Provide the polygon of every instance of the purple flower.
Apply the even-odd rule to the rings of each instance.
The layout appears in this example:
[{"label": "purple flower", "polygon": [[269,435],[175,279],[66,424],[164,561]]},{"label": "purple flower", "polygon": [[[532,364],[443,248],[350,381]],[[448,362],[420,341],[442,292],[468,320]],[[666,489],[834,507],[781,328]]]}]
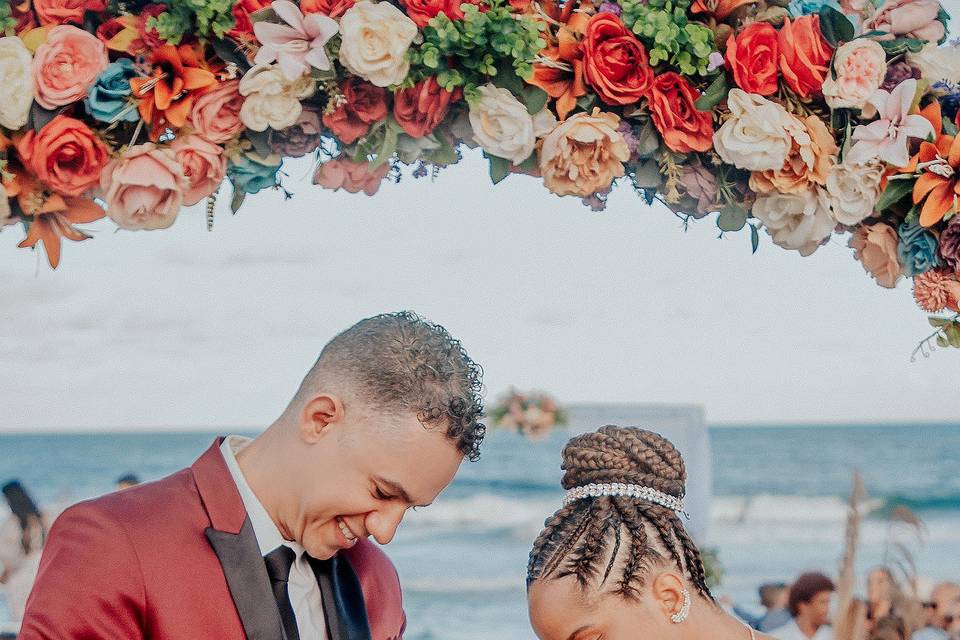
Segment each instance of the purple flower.
[{"label": "purple flower", "polygon": [[713,71],[725,65],[724,55],[719,52],[715,51],[709,55],[708,62],[708,71]]},{"label": "purple flower", "polygon": [[599,13],[611,13],[620,16],[621,14],[621,9],[619,5],[613,2],[603,2],[599,8]]}]

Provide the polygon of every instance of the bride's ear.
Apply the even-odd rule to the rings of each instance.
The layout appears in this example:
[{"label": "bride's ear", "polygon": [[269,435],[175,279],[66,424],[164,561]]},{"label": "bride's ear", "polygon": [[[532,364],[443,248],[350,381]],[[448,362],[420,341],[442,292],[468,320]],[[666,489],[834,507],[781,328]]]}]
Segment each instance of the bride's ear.
[{"label": "bride's ear", "polygon": [[669,619],[683,608],[685,583],[675,571],[668,571],[657,572],[650,583],[650,592],[655,601],[657,608]]}]

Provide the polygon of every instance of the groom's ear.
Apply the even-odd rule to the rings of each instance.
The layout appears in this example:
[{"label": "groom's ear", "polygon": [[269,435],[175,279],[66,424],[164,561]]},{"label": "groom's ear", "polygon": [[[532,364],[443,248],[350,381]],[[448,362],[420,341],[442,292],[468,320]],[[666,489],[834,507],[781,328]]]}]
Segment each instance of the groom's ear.
[{"label": "groom's ear", "polygon": [[307,444],[312,444],[334,431],[337,425],[342,422],[344,411],[343,403],[338,396],[331,394],[319,394],[307,402],[302,409],[299,429],[301,437]]},{"label": "groom's ear", "polygon": [[684,582],[677,573],[670,571],[664,571],[657,574],[650,583],[651,594],[655,601],[657,606],[664,614],[668,618],[681,609],[683,601]]}]

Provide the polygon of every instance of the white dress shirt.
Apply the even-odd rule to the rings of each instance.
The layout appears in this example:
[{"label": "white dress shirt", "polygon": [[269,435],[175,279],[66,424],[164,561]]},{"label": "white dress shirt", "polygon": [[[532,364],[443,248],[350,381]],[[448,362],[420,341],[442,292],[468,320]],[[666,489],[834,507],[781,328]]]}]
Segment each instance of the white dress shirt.
[{"label": "white dress shirt", "polygon": [[232,477],[237,486],[257,540],[261,553],[264,557],[282,544],[290,548],[297,554],[288,577],[288,592],[301,640],[324,640],[328,639],[322,603],[322,594],[303,547],[296,542],[285,540],[277,527],[245,479],[236,459],[236,454],[250,442],[249,438],[233,435],[224,439],[220,449]]},{"label": "white dress shirt", "polygon": [[793,618],[787,624],[779,628],[767,633],[778,640],[832,640],[833,636],[832,627],[828,625],[821,626],[812,637],[808,637],[799,627]]}]

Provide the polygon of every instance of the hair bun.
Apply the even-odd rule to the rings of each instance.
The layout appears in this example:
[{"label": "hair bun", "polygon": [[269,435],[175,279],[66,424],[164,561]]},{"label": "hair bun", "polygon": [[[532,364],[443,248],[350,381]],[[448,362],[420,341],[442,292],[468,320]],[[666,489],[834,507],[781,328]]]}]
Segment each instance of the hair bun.
[{"label": "hair bun", "polygon": [[681,455],[671,442],[659,434],[641,428],[607,425],[596,431],[582,434],[572,439],[564,448],[562,468],[565,472],[562,481],[563,488],[567,489],[592,483],[609,483],[616,482],[646,486],[682,499],[685,494],[686,471]]}]

